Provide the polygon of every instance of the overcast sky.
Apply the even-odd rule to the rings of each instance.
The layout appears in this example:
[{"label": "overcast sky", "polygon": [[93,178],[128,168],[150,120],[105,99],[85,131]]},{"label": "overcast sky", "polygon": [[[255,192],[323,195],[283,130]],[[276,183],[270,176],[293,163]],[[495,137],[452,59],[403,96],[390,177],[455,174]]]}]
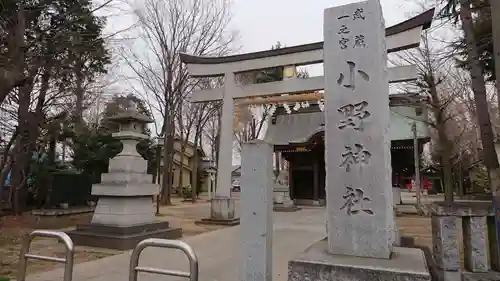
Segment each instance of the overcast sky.
[{"label": "overcast sky", "polygon": [[[361,1],[349,0],[311,0],[307,1],[299,0],[235,0],[233,8],[233,25],[235,29],[239,30],[243,51],[248,52],[263,50],[268,49],[278,41],[287,46],[304,44],[323,40],[323,15],[324,9],[331,7]],[[412,16],[415,11],[418,11],[418,6],[414,5],[411,1],[399,0],[381,0],[386,26],[394,25]]]},{"label": "overcast sky", "polygon": [[[323,11],[327,8],[361,1],[357,0],[311,0],[307,1],[301,0],[232,0],[232,20],[230,29],[238,31],[239,35],[238,43],[241,47],[240,52],[252,52],[270,49],[278,41],[287,46],[304,44],[323,40]],[[407,19],[421,12],[422,8],[415,4],[419,0],[381,0],[386,26],[391,26]],[[121,1],[127,0],[113,0],[112,7],[122,6],[122,11],[107,9],[99,14],[107,16],[108,25],[105,33],[109,34],[128,27],[134,23],[134,19],[126,15]],[[114,16],[108,16],[111,12]]]}]

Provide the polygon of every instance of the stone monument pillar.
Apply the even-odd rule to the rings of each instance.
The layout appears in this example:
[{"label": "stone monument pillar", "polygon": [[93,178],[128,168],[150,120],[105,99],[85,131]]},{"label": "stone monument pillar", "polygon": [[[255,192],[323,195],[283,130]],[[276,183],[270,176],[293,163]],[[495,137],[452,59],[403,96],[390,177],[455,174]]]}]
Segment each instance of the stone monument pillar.
[{"label": "stone monument pillar", "polygon": [[119,124],[119,132],[113,133],[113,137],[121,141],[124,149],[115,157],[110,159],[108,173],[101,174],[101,184],[93,184],[92,195],[100,196],[90,224],[78,225],[76,230],[68,233],[76,245],[82,245],[118,249],[133,249],[137,243],[147,238],[166,238],[175,239],[181,237],[181,228],[170,228],[168,221],[156,221],[152,197],[158,194],[158,185],[152,183],[152,175],[146,173],[147,169],[147,161],[138,154],[136,146],[139,141],[149,137],[142,133],[145,124],[152,122],[150,118],[137,112],[136,107],[129,107],[121,113],[109,119]]},{"label": "stone monument pillar", "polygon": [[392,204],[390,142],[388,133],[390,116],[388,101],[389,86],[387,71],[387,54],[385,48],[385,29],[381,9],[376,0],[362,2],[325,10],[324,28],[325,48],[324,59],[326,93],[325,98],[325,150],[326,170],[326,189],[328,216],[328,243],[330,253],[389,259],[392,248],[391,238],[394,218]]},{"label": "stone monument pillar", "polygon": [[298,257],[290,262],[289,280],[398,280],[430,280],[423,252],[419,249],[394,247],[395,239],[395,220],[392,199],[389,123],[390,114],[388,102],[389,86],[387,68],[387,57],[384,21],[379,0],[369,0],[362,2],[326,9],[324,13],[325,125],[326,198],[327,202],[327,238],[314,244]]}]

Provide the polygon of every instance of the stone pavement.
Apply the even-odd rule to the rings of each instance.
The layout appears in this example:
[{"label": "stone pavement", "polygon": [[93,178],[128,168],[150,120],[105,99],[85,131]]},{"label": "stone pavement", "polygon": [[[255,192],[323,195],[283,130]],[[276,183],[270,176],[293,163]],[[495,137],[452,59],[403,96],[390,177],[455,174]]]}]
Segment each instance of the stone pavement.
[{"label": "stone pavement", "polygon": [[[325,216],[323,208],[307,208],[298,212],[288,213],[274,213],[273,262],[273,280],[282,281],[287,280],[288,261],[316,241],[326,236],[324,223]],[[183,240],[193,247],[198,256],[200,268],[199,280],[216,281],[233,281],[239,279],[240,247],[240,227],[236,226],[202,234],[197,236],[189,237]],[[73,281],[121,281],[128,280],[128,274],[130,251],[125,253],[81,264],[75,265],[73,276]],[[164,249],[148,249],[143,252],[140,262],[141,265],[177,270],[187,270],[188,266],[187,258],[179,251]],[[27,281],[51,281],[62,280],[63,270],[59,269],[48,272],[28,276]],[[156,281],[165,280],[185,280],[187,279],[148,274],[139,274],[138,280]]]},{"label": "stone pavement", "polygon": [[[402,205],[397,205],[396,207],[397,213],[401,214],[414,215],[419,215],[416,206],[416,192],[410,192],[406,190],[402,190],[401,195]],[[435,202],[443,201],[444,198],[442,194],[432,195],[423,194],[421,197],[422,210],[423,209],[425,213],[429,205]]]}]

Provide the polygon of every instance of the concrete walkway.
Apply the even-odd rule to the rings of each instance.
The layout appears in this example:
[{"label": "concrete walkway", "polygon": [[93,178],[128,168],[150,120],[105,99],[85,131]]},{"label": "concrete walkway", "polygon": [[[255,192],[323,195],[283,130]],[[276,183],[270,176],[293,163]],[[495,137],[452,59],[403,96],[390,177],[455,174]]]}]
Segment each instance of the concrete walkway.
[{"label": "concrete walkway", "polygon": [[[325,237],[324,208],[311,208],[292,213],[274,213],[273,262],[273,280],[282,281],[287,280],[287,262],[296,255],[316,241]],[[239,280],[240,249],[239,244],[240,227],[237,226],[186,238],[185,241],[192,247],[198,256],[200,267],[199,281],[232,281]],[[130,251],[122,254],[81,264],[74,266],[73,281],[128,281],[128,274]],[[181,252],[164,249],[148,249],[143,252],[140,262],[141,265],[184,271],[188,270],[188,262]],[[27,281],[47,281],[62,280],[63,270],[59,269],[27,277]],[[179,278],[148,274],[140,274],[138,280],[156,281],[165,280],[188,280],[183,278]]]}]

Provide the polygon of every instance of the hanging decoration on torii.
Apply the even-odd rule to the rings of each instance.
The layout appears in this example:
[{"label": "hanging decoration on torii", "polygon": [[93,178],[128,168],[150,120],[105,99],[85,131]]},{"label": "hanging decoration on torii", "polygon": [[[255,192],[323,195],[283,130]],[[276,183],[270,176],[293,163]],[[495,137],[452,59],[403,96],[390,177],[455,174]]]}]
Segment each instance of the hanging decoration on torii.
[{"label": "hanging decoration on torii", "polygon": [[[235,105],[233,129],[237,132],[241,127],[238,125],[248,123],[252,118],[257,119],[262,118],[263,106],[266,105],[270,105],[267,115],[273,115],[279,106],[283,106],[287,114],[290,114],[294,111],[298,111],[302,108],[306,108],[310,107],[309,102],[317,102],[320,110],[324,111],[324,103],[323,92],[318,91],[313,93],[291,94],[286,94],[278,96],[248,98],[241,100],[235,100]],[[283,72],[283,80],[297,79],[297,69],[294,65],[284,67]]]},{"label": "hanging decoration on torii", "polygon": [[271,106],[268,112],[269,115],[273,115],[276,110],[279,106],[283,106],[283,107],[288,115],[295,111],[298,111],[302,108],[306,108],[310,107],[310,102],[316,102],[322,112],[324,109],[324,101],[322,92],[318,92],[316,93],[309,93],[288,95],[260,98],[250,98],[235,102],[234,129],[237,129],[239,124],[249,122],[251,117],[256,119],[261,118],[262,108],[265,104]]}]

